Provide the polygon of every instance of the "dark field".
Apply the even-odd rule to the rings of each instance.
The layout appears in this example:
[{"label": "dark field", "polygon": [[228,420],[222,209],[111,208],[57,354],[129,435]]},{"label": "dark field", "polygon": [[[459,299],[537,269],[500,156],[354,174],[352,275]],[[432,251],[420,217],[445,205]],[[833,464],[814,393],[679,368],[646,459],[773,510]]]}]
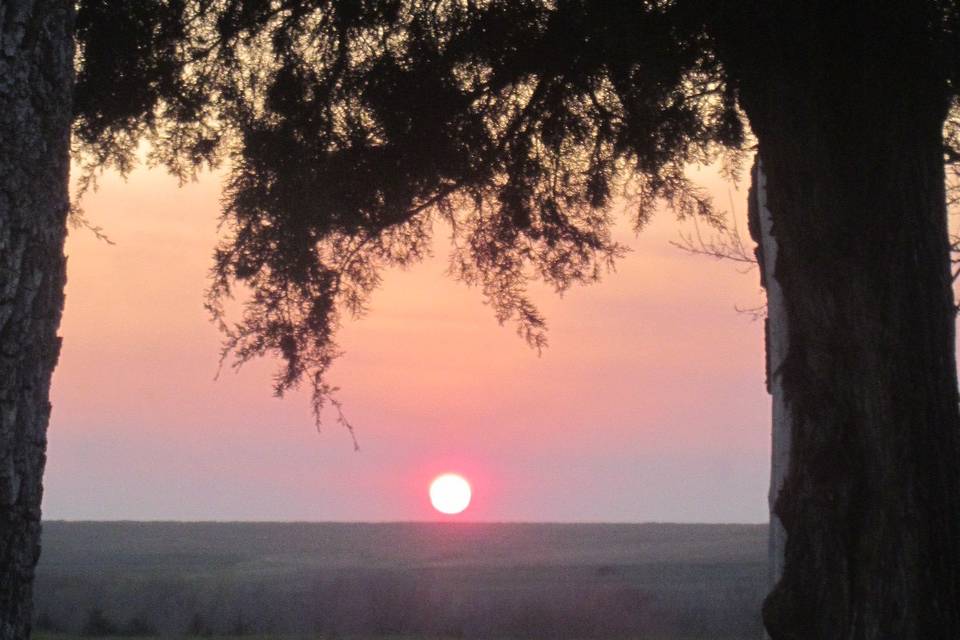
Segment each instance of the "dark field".
[{"label": "dark field", "polygon": [[398,523],[394,524],[46,522],[36,586],[37,629],[47,635],[219,635],[494,638],[591,638],[595,637],[749,639],[760,638],[759,606],[766,589],[766,527],[761,525],[583,524],[468,524]]}]

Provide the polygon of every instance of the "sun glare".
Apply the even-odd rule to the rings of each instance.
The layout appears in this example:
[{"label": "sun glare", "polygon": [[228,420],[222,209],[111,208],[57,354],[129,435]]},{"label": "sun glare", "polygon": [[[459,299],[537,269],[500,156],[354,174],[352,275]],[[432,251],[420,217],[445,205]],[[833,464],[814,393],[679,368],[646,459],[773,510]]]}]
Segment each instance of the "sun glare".
[{"label": "sun glare", "polygon": [[450,515],[461,513],[465,510],[471,501],[472,493],[469,483],[461,476],[450,472],[439,476],[432,481],[429,490],[430,501],[437,511]]}]

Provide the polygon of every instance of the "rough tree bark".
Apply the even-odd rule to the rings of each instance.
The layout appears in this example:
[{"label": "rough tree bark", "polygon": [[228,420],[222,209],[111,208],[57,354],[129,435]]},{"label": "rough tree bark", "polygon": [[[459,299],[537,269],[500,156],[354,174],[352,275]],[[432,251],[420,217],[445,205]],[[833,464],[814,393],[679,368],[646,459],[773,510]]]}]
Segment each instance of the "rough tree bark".
[{"label": "rough tree bark", "polygon": [[57,333],[64,301],[65,261],[63,252],[68,208],[69,141],[73,68],[72,3],[65,0],[0,0],[0,640],[28,638],[30,630],[34,568],[39,556],[40,514],[47,425],[50,411],[49,384],[61,345]]},{"label": "rough tree bark", "polygon": [[762,286],[765,290],[767,311],[765,322],[766,386],[772,400],[771,466],[768,500],[770,515],[768,541],[768,574],[771,589],[779,581],[783,573],[786,539],[786,531],[775,511],[776,501],[784,482],[789,464],[791,429],[791,417],[784,394],[782,365],[789,350],[786,312],[782,288],[776,277],[777,240],[773,233],[772,215],[767,205],[766,178],[758,157],[751,171],[751,184],[748,201],[750,235],[757,244],[756,251]]},{"label": "rough tree bark", "polygon": [[767,197],[777,249],[775,273],[784,295],[788,350],[781,368],[784,396],[792,427],[789,467],[775,510],[787,533],[783,576],[764,604],[764,621],[773,639],[956,639],[960,634],[960,440],[949,249],[946,225],[942,132],[949,97],[939,70],[928,62],[936,58],[928,24],[937,17],[882,2],[868,11],[852,4],[774,3],[777,8],[760,15],[754,26],[759,48],[744,54],[763,54],[762,63],[732,65],[767,177]]}]

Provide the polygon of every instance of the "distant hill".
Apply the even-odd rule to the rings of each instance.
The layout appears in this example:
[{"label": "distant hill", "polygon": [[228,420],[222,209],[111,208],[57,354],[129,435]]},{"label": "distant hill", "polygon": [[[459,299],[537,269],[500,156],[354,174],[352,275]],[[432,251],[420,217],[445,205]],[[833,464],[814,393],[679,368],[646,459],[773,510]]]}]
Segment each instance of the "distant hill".
[{"label": "distant hill", "polygon": [[43,549],[36,585],[36,610],[41,627],[76,633],[95,607],[121,628],[134,622],[168,635],[202,628],[213,633],[278,633],[450,635],[468,638],[511,637],[523,638],[636,637],[653,632],[664,637],[756,638],[760,635],[759,606],[765,591],[765,525],[400,523],[273,523],[44,522]]}]

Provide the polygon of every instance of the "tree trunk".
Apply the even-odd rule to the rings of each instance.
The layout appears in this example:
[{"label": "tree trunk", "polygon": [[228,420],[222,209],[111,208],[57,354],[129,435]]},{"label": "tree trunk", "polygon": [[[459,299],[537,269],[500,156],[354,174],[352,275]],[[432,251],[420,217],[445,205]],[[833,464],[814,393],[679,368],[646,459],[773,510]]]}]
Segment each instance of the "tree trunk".
[{"label": "tree trunk", "polygon": [[50,411],[49,386],[61,343],[57,333],[62,310],[66,268],[63,247],[66,231],[73,52],[71,29],[72,3],[66,0],[0,0],[0,640],[28,638],[31,626],[33,573],[39,556],[40,514],[47,425]]},{"label": "tree trunk", "polygon": [[751,185],[748,199],[749,223],[751,236],[757,244],[756,250],[762,285],[766,292],[767,311],[765,321],[766,387],[772,398],[771,466],[768,502],[770,514],[768,540],[768,572],[771,589],[782,577],[785,554],[786,534],[783,525],[775,511],[776,501],[785,480],[789,462],[791,435],[791,416],[784,393],[782,365],[788,352],[787,320],[782,288],[776,277],[777,240],[773,233],[772,215],[767,205],[766,180],[760,159],[756,158],[751,171]]},{"label": "tree trunk", "polygon": [[931,64],[937,44],[929,25],[938,19],[922,6],[879,3],[866,10],[856,3],[804,3],[761,4],[751,32],[757,43],[734,52],[729,65],[759,144],[777,253],[775,275],[783,291],[788,350],[780,371],[792,431],[787,474],[774,508],[787,533],[783,576],[764,604],[764,621],[773,639],[960,639],[960,433],[941,130],[949,101],[941,71]]}]

